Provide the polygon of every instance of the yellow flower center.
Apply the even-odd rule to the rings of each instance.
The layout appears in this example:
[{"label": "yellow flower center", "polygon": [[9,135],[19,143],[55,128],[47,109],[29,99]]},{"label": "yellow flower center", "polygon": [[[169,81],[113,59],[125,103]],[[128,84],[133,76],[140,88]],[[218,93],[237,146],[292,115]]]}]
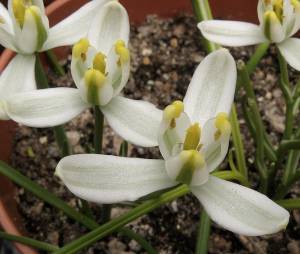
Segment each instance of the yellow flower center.
[{"label": "yellow flower center", "polygon": [[196,123],[192,125],[186,130],[186,134],[183,146],[184,151],[185,150],[199,150],[199,145],[201,137],[201,128],[199,124],[200,123]]},{"label": "yellow flower center", "polygon": [[75,58],[81,58],[84,62],[86,59],[86,55],[88,51],[90,44],[88,40],[89,39],[83,38],[73,46],[72,53]]},{"label": "yellow flower center", "polygon": [[215,133],[215,140],[218,140],[222,135],[226,136],[230,135],[231,131],[231,125],[229,121],[228,116],[227,114],[222,112],[218,114],[215,120],[215,126],[217,130]]},{"label": "yellow flower center", "polygon": [[98,70],[104,74],[105,74],[106,66],[106,57],[103,53],[99,52],[98,52],[94,58],[93,63],[93,68]]},{"label": "yellow flower center", "polygon": [[22,28],[24,24],[25,20],[25,16],[26,10],[32,6],[33,4],[31,0],[13,0],[12,5],[13,13],[17,22],[18,22],[21,27]]},{"label": "yellow flower center", "polygon": [[118,64],[120,65],[129,61],[130,57],[130,53],[123,40],[117,40],[115,44],[115,51],[118,56],[119,54],[119,59]]},{"label": "yellow flower center", "polygon": [[170,105],[169,105],[164,109],[163,116],[164,120],[165,120],[170,123],[170,127],[172,128],[175,128],[176,126],[176,121],[175,119],[180,117],[181,114],[184,110],[184,105],[182,101],[175,101]]}]

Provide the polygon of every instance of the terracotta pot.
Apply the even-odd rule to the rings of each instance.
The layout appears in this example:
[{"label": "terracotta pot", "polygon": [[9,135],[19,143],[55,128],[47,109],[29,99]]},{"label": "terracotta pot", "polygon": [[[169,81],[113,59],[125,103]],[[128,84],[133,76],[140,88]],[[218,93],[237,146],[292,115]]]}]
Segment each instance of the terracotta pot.
[{"label": "terracotta pot", "polygon": [[[138,0],[120,0],[128,10],[131,22],[139,23],[143,21],[148,14],[156,14],[162,17],[171,17],[182,12],[192,12],[191,2],[188,0],[166,0],[160,1]],[[16,203],[14,198],[16,190],[11,182],[6,178],[0,175],[0,226],[7,232],[19,235],[25,232],[20,221],[20,216],[18,215]],[[216,18],[248,21],[257,22],[256,9],[257,1],[225,0],[227,1],[211,0],[213,13]],[[45,9],[49,18],[51,26],[55,24],[79,8],[89,0],[60,0],[44,2],[53,2]],[[9,121],[0,121],[0,160],[9,161],[12,147],[12,142],[16,124]],[[0,71],[4,69],[14,55],[12,51],[8,50],[4,50],[0,59]],[[32,249],[20,244],[16,244],[19,251],[23,254],[36,254],[37,252]],[[60,48],[55,50],[56,54],[61,58],[65,58],[69,52],[69,48]],[[0,1],[4,3],[8,1]]]}]

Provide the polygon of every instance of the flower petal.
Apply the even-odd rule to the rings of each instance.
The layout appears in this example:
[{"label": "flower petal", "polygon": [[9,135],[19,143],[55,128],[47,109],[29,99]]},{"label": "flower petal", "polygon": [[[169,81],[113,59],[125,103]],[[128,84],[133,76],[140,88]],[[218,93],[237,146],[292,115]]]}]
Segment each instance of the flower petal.
[{"label": "flower petal", "polygon": [[108,56],[107,57],[106,67],[106,71],[108,74],[108,78],[110,78],[114,91],[114,96],[118,95],[127,83],[130,75],[130,58],[126,61],[120,62],[120,56],[116,54],[114,45],[109,52]]},{"label": "flower petal", "polygon": [[81,98],[78,89],[68,88],[48,88],[50,89],[37,90],[18,94],[10,97],[6,102],[6,111],[10,118],[19,123],[33,127],[50,127],[59,125],[67,122],[79,114],[85,109],[89,107]]},{"label": "flower petal", "polygon": [[258,44],[267,41],[263,34],[259,26],[250,23],[235,21],[208,20],[210,21],[203,21],[198,24],[198,27],[201,31],[203,35],[206,39],[219,44],[226,46],[244,46]]},{"label": "flower petal", "polygon": [[14,35],[13,24],[8,11],[7,10],[3,5],[4,4],[0,3],[0,16],[1,20],[0,25],[0,43],[3,47],[8,48],[15,51],[16,50],[15,46]]},{"label": "flower petal", "polygon": [[27,56],[18,54],[18,55],[14,57],[2,73],[0,77],[0,119],[4,120],[8,120],[9,118],[5,111],[5,105],[4,101],[10,96],[19,93],[27,91],[36,90],[35,71],[35,59],[36,59],[34,55],[29,55]]},{"label": "flower petal", "polygon": [[123,40],[127,45],[129,38],[129,20],[127,12],[123,6],[119,2],[115,1],[111,1],[103,6],[99,12],[98,12],[93,20],[88,33],[88,38],[93,46],[96,47],[97,51],[100,51],[107,55],[111,48],[117,40]]},{"label": "flower petal", "polygon": [[213,221],[226,229],[238,234],[253,236],[263,235],[275,233],[286,228],[289,220],[289,213],[284,209],[262,194],[249,188],[244,187],[240,185],[219,179],[215,177],[211,176],[208,182],[201,186],[191,188],[191,190],[198,198]]},{"label": "flower petal", "polygon": [[230,137],[230,132],[225,134],[220,134],[219,138],[216,139],[215,136],[218,130],[217,129],[215,125],[216,118],[215,118],[208,120],[205,124],[202,131],[201,143],[203,146],[201,150],[204,154],[207,166],[207,170],[210,172],[214,171],[223,161],[227,154],[229,145]]},{"label": "flower petal", "polygon": [[56,169],[56,173],[62,180],[71,192],[83,199],[93,202],[100,203],[113,203],[125,201],[134,201],[150,193],[170,187],[177,184],[170,180],[165,171],[165,164],[163,160],[156,160],[120,157],[105,155],[82,154],[65,157],[59,163]]},{"label": "flower petal", "polygon": [[117,133],[123,138],[128,141],[134,144],[146,147],[158,146],[157,141],[158,130],[162,116],[162,112],[156,108],[153,104],[143,101],[129,99],[119,96],[117,96],[110,101],[106,106],[100,107],[106,119],[113,129]]},{"label": "flower petal", "polygon": [[278,44],[277,45],[281,53],[285,59],[288,63],[290,65],[297,70],[300,71],[300,39],[296,38],[290,38]]},{"label": "flower petal", "polygon": [[50,29],[48,38],[43,47],[43,50],[46,50],[60,46],[71,45],[78,41],[82,38],[86,37],[92,21],[95,16],[100,9],[106,3],[110,0],[94,0],[86,4],[77,11],[60,22],[56,25],[51,28]]},{"label": "flower petal", "polygon": [[187,128],[191,125],[191,122],[189,118],[185,112],[183,112],[175,121],[176,126],[173,128],[170,127],[170,123],[166,122],[163,120],[160,125],[159,129],[158,138],[158,142],[160,151],[164,159],[166,160],[170,157],[176,155],[180,152],[181,152],[186,132]]},{"label": "flower petal", "polygon": [[235,62],[228,50],[224,49],[220,49],[210,54],[200,63],[195,72],[184,99],[185,112],[187,113],[193,122],[198,122],[202,125],[209,119],[215,117],[218,112],[224,112],[229,114],[234,96],[237,74]]},{"label": "flower petal", "polygon": [[23,55],[19,54],[13,58],[8,65],[1,74],[0,79],[0,99],[5,99],[14,94],[22,92],[34,90],[36,89],[35,72],[35,61],[36,59],[34,55]]}]

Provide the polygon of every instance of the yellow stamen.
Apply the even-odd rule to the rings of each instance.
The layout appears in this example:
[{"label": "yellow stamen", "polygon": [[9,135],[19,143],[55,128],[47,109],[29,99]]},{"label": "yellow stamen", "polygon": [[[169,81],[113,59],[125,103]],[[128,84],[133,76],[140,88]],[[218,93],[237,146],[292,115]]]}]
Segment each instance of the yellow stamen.
[{"label": "yellow stamen", "polygon": [[184,107],[183,102],[179,101],[175,101],[170,105],[169,105],[164,109],[163,116],[164,120],[171,123],[170,124],[171,128],[175,128],[176,126],[176,124],[175,119],[179,117],[184,110]]},{"label": "yellow stamen", "polygon": [[186,130],[186,133],[183,148],[185,150],[197,150],[197,148],[198,148],[201,136],[201,129],[199,124],[197,123],[196,123],[192,125]]},{"label": "yellow stamen", "polygon": [[219,113],[216,118],[215,121],[215,126],[217,129],[217,131],[215,133],[215,140],[217,140],[223,135],[228,136],[226,135],[230,135],[231,131],[231,125],[229,121],[228,116],[226,113]]},{"label": "yellow stamen", "polygon": [[273,4],[273,9],[277,17],[280,21],[281,23],[283,19],[283,0],[275,0]]},{"label": "yellow stamen", "polygon": [[84,61],[86,60],[86,56],[88,49],[90,45],[90,44],[88,40],[89,39],[83,38],[73,46],[72,53],[75,58],[82,58],[83,62]]},{"label": "yellow stamen", "polygon": [[200,169],[202,169],[205,165],[205,160],[201,153],[195,150],[185,150],[180,153],[180,158],[183,164],[183,165],[179,173],[176,178],[176,181],[186,184],[190,184],[192,181],[195,170]]},{"label": "yellow stamen", "polygon": [[22,0],[13,0],[12,5],[13,12],[16,20],[19,24],[22,28],[24,24],[24,23],[26,7],[24,1]]},{"label": "yellow stamen", "polygon": [[106,66],[106,62],[105,60],[106,56],[100,52],[99,53],[98,52],[94,58],[93,63],[93,68],[98,70],[104,74],[105,74]]},{"label": "yellow stamen", "polygon": [[291,3],[296,11],[299,11],[300,9],[300,2],[297,0],[291,0]]},{"label": "yellow stamen", "polygon": [[90,69],[86,71],[85,74],[84,79],[85,77],[85,84],[88,86],[94,85],[98,87],[101,87],[104,83],[106,78],[105,77],[101,71],[94,69]]},{"label": "yellow stamen", "polygon": [[118,64],[127,63],[125,62],[129,61],[130,57],[130,53],[123,40],[117,40],[115,44],[115,50],[116,54],[120,55],[119,56],[119,59]]},{"label": "yellow stamen", "polygon": [[85,84],[87,87],[87,94],[86,94],[88,102],[94,105],[99,105],[100,100],[99,99],[99,92],[102,90],[100,90],[105,83],[106,78],[104,74],[98,70],[94,69],[90,69],[86,71],[84,76],[85,80]]}]

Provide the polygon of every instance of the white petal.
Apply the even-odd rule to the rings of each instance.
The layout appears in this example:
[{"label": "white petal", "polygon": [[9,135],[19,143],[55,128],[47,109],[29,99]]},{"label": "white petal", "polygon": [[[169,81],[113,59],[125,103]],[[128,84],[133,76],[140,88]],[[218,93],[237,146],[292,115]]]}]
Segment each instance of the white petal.
[{"label": "white petal", "polygon": [[95,0],[89,2],[83,6],[77,11],[50,29],[48,39],[43,46],[43,50],[45,50],[61,46],[70,45],[74,44],[82,38],[86,37],[92,21],[95,16],[102,6],[110,0]]},{"label": "white petal", "polygon": [[238,234],[253,236],[263,235],[275,233],[286,228],[289,220],[289,213],[264,195],[258,192],[240,185],[219,179],[215,177],[211,176],[207,183],[198,187],[192,187],[191,190],[198,198],[213,221],[226,229]]},{"label": "white petal", "polygon": [[84,77],[85,72],[89,69],[93,67],[93,62],[94,58],[97,53],[96,49],[94,47],[90,46],[86,54],[86,58],[84,62],[82,59],[83,58],[76,58],[72,53],[71,66],[71,71],[72,77],[77,88],[81,88],[80,87],[82,83],[82,80]]},{"label": "white petal", "polygon": [[163,160],[155,160],[119,157],[104,155],[83,154],[64,157],[59,163],[56,169],[56,173],[62,180],[71,192],[83,199],[93,202],[100,203],[113,203],[125,201],[134,201],[141,197],[156,191],[176,185],[166,174]]},{"label": "white petal", "polygon": [[24,23],[22,30],[20,27],[16,27],[15,31],[16,35],[16,45],[19,52],[26,54],[31,54],[39,50],[43,45],[46,39],[47,39],[49,27],[49,23],[48,19],[43,12],[37,8],[33,11],[26,10],[25,14]]},{"label": "white petal", "polygon": [[10,17],[9,13],[2,3],[0,3],[0,16],[1,20],[0,27],[0,43],[3,47],[11,49],[15,51],[16,49],[15,47],[14,34],[12,21]]},{"label": "white petal", "polygon": [[81,99],[78,89],[68,88],[48,88],[50,89],[45,89],[22,93],[10,97],[6,102],[6,110],[11,119],[22,124],[33,127],[50,127],[59,125],[67,122],[79,114],[89,106]]},{"label": "white petal", "polygon": [[181,152],[186,132],[187,128],[191,125],[191,122],[189,118],[186,113],[183,112],[180,116],[180,117],[175,120],[176,124],[175,128],[170,128],[170,124],[163,120],[161,123],[159,128],[158,141],[160,151],[164,159],[166,160],[170,157],[176,155],[180,152]]},{"label": "white petal", "polygon": [[193,122],[198,122],[202,125],[209,119],[215,117],[218,112],[224,112],[228,114],[230,113],[231,106],[233,101],[236,83],[237,74],[235,62],[233,58],[228,51],[229,50],[221,49],[210,54],[200,63],[195,72],[184,99],[185,112],[187,113]]},{"label": "white petal", "polygon": [[106,72],[108,73],[108,77],[111,81],[114,91],[114,96],[118,95],[127,83],[130,75],[130,59],[127,61],[120,64],[119,63],[120,56],[116,54],[115,49],[115,47],[112,47],[107,57],[106,68]]},{"label": "white petal", "polygon": [[259,26],[250,23],[235,21],[208,20],[210,21],[203,21],[198,24],[198,28],[200,29],[203,35],[206,39],[219,44],[226,46],[244,46],[258,44],[262,42],[267,41],[266,40]]},{"label": "white petal", "polygon": [[[0,77],[0,100],[5,100],[12,95],[23,92],[27,91],[36,90],[35,71],[35,56],[31,55],[27,56],[18,54],[18,55],[14,57],[2,73]],[[2,119],[1,115],[0,119]]]},{"label": "white petal", "polygon": [[101,107],[101,109],[106,119],[110,125],[114,130],[119,135],[126,140],[134,144],[146,147],[158,146],[157,142],[158,130],[162,116],[162,111],[156,108],[153,104],[143,101],[129,99],[119,96],[118,96],[110,100],[112,101],[105,106]]},{"label": "white petal", "polygon": [[257,8],[258,18],[261,25],[263,22],[263,18],[265,10],[264,2],[263,1],[265,0],[259,0],[258,3]]},{"label": "white petal", "polygon": [[[182,159],[180,154],[175,156],[171,157],[166,160],[166,170],[169,177],[175,181],[181,172],[181,170],[186,170],[182,168],[184,167],[184,162]],[[201,168],[199,168],[195,169],[191,177],[191,182],[189,183],[185,183],[191,186],[198,186],[203,184],[207,182],[209,177],[209,173],[205,165]]]},{"label": "white petal", "polygon": [[201,141],[200,142],[203,146],[201,150],[202,153],[204,154],[207,166],[207,170],[210,172],[214,171],[223,161],[228,151],[230,136],[230,134],[222,135],[216,141],[215,136],[215,134],[217,130],[215,126],[215,119],[209,119],[205,124],[202,131]]},{"label": "white petal", "polygon": [[296,38],[290,38],[278,44],[277,45],[281,53],[289,65],[290,65],[297,70],[300,71],[300,39]]},{"label": "white petal", "polygon": [[116,41],[120,39],[124,41],[127,45],[129,38],[129,20],[127,12],[123,6],[119,2],[115,1],[111,1],[103,6],[99,12],[96,15],[92,22],[92,24],[88,33],[88,38],[93,46],[99,51],[100,51],[107,55],[109,51]]}]

